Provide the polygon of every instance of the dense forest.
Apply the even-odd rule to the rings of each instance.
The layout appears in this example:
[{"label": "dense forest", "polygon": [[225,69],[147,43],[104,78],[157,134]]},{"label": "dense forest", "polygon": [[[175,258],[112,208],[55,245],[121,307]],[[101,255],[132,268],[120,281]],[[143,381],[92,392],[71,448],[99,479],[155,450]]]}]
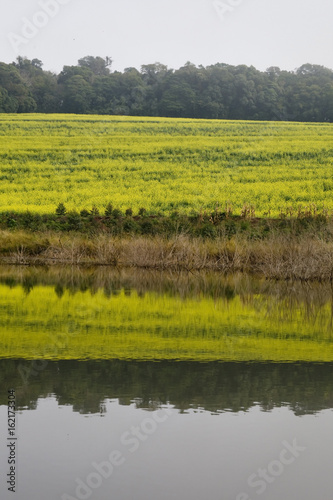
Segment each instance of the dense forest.
[{"label": "dense forest", "polygon": [[204,67],[197,67],[189,62],[177,70],[171,69],[160,63],[143,65],[139,71],[131,66],[122,72],[111,70],[112,62],[111,58],[87,56],[78,61],[77,66],[64,66],[59,75],[44,70],[41,60],[19,57],[11,64],[0,63],[0,113],[78,113],[139,116],[153,116],[220,119],[271,120],[333,122],[333,71],[322,66],[305,64],[291,73],[272,66],[263,72],[244,65],[234,66],[222,63]]}]

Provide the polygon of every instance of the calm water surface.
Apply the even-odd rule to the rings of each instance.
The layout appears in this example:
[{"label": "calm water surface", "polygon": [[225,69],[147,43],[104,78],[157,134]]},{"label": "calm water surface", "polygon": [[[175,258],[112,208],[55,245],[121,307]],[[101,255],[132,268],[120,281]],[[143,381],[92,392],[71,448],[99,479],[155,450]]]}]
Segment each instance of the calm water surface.
[{"label": "calm water surface", "polygon": [[[1,499],[37,500],[110,499],[209,499],[245,500],[261,498],[272,500],[282,499],[331,500],[333,493],[332,457],[333,444],[332,309],[332,291],[329,285],[274,284],[239,276],[232,277],[169,275],[98,270],[4,269],[0,270],[0,419]],[[16,419],[16,493],[7,491],[8,454],[7,397],[10,388],[15,389],[17,406]]]}]

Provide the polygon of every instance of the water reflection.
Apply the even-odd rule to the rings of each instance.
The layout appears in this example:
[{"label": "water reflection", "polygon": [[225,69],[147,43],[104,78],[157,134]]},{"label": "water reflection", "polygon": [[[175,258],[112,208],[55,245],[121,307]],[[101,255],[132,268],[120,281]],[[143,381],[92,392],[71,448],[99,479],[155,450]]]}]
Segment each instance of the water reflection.
[{"label": "water reflection", "polygon": [[333,362],[332,319],[332,290],[330,285],[290,283],[273,283],[242,275],[226,276],[204,273],[196,275],[141,272],[126,270],[59,268],[41,269],[1,268],[0,273],[0,333],[0,356],[7,358],[44,359],[117,359],[158,360],[169,359],[203,361],[294,361]]},{"label": "water reflection", "polygon": [[267,306],[266,315],[279,313],[281,319],[288,320],[295,318],[295,314],[301,314],[306,321],[316,322],[320,316],[325,317],[325,325],[328,330],[333,331],[333,286],[329,283],[309,282],[271,281],[244,274],[222,275],[218,273],[201,272],[193,273],[144,270],[119,269],[100,267],[52,267],[0,266],[0,283],[6,285],[10,288],[21,286],[27,295],[37,286],[42,286],[52,287],[58,298],[62,298],[66,290],[72,294],[89,291],[92,296],[102,290],[106,297],[118,296],[122,289],[128,298],[134,291],[141,297],[150,292],[182,299],[199,298],[223,299],[227,302],[239,296],[243,305],[251,305],[258,309],[263,304]]},{"label": "water reflection", "polygon": [[44,398],[51,394],[55,396],[60,405],[71,405],[74,411],[84,414],[95,413],[103,413],[105,399],[117,399],[120,405],[134,404],[136,408],[153,410],[167,404],[172,405],[182,413],[190,409],[199,409],[213,413],[226,412],[244,412],[258,405],[263,412],[286,405],[297,415],[313,414],[325,409],[333,408],[333,393],[332,364],[292,363],[285,364],[247,363],[144,362],[130,362],[117,360],[94,362],[62,361],[40,364],[40,371],[31,375],[27,383],[23,383],[22,377],[32,366],[25,360],[0,360],[1,399],[0,404],[6,404],[8,380],[16,390],[20,408],[36,409],[38,398]]},{"label": "water reflection", "polygon": [[[88,498],[130,500],[181,498],[185,500],[200,500],[207,495],[213,499],[253,499],[259,495],[248,479],[277,461],[287,442],[291,447],[295,440],[305,451],[278,477],[273,475],[265,493],[268,500],[330,498],[332,489],[331,468],[333,397],[332,288],[327,284],[273,283],[242,275],[224,276],[213,274],[175,274],[103,269],[39,268],[0,268],[0,412],[6,421],[8,388],[15,388],[18,411],[19,490],[17,500],[71,499]],[[120,450],[125,461],[108,479],[98,476],[99,488],[87,486],[97,469],[93,464],[103,464],[114,450]],[[160,408],[170,411],[170,417],[155,429],[154,416]],[[147,431],[133,454],[133,433],[138,429]],[[2,434],[0,461],[7,467],[6,435]],[[10,498],[12,494],[5,490],[1,498]]]}]

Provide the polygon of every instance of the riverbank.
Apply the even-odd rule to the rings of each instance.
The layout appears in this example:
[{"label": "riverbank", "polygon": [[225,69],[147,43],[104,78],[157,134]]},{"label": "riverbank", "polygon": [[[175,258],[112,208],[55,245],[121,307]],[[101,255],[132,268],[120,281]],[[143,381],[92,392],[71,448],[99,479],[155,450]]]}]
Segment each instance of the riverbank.
[{"label": "riverbank", "polygon": [[76,232],[0,230],[0,263],[16,265],[50,265],[59,264],[82,265],[95,265],[119,267],[130,267],[148,269],[187,271],[209,270],[223,272],[244,272],[258,274],[268,279],[289,280],[317,280],[324,281],[333,280],[333,225],[329,220],[322,227],[311,225],[297,231],[297,221],[288,221],[288,227],[278,229],[276,223],[268,232],[254,236],[252,232],[241,230],[241,221],[236,227],[235,234],[221,234],[213,238],[196,237],[184,233],[169,235],[136,235],[132,234],[119,236],[99,231],[89,235]]}]

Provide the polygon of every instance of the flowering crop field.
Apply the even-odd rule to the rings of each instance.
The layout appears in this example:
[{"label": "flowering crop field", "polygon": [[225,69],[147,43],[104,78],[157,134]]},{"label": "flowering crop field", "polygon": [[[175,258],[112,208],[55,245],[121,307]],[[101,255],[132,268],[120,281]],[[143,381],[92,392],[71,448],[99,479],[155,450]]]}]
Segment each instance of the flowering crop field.
[{"label": "flowering crop field", "polygon": [[238,215],[245,204],[253,205],[257,216],[278,216],[281,210],[304,208],[313,204],[319,209],[333,210],[333,124],[202,120],[81,115],[15,115],[1,114],[0,122],[0,211],[52,213],[61,201],[70,210],[90,209],[93,205],[101,210],[109,203],[122,210],[132,208],[135,214],[142,206],[150,213],[169,214],[173,212],[188,213],[214,209],[217,204],[222,208],[228,203]]}]

